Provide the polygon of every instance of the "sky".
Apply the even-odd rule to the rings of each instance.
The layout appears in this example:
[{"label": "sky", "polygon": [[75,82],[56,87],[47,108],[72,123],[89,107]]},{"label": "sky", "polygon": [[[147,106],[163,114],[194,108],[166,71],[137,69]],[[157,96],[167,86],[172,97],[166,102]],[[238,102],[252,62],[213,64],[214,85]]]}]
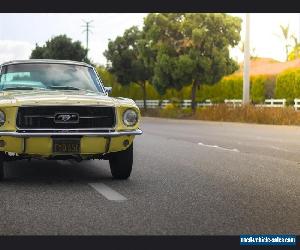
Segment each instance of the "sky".
[{"label": "sky", "polygon": [[[143,23],[143,19],[148,13],[72,13],[0,13],[0,63],[11,60],[22,59],[28,59],[35,44],[42,46],[48,40],[53,37],[64,33],[75,41],[78,40],[82,42],[83,46],[86,46],[86,35],[83,31],[84,20],[87,21],[93,20],[91,30],[89,42],[89,56],[94,63],[105,65],[106,61],[103,53],[107,47],[109,39],[114,39],[118,36],[123,34],[124,30],[134,25],[142,27]],[[252,53],[256,56],[272,58],[284,62],[285,56],[284,42],[280,37],[281,33],[279,25],[289,25],[291,34],[294,34],[300,41],[300,14],[294,13],[252,13],[250,16],[250,46]],[[243,60],[243,55],[239,48],[233,48],[231,51],[231,56],[240,62]],[[245,20],[245,13],[228,13],[231,15],[238,16]],[[244,30],[245,22],[242,23],[241,40],[244,40]]]}]

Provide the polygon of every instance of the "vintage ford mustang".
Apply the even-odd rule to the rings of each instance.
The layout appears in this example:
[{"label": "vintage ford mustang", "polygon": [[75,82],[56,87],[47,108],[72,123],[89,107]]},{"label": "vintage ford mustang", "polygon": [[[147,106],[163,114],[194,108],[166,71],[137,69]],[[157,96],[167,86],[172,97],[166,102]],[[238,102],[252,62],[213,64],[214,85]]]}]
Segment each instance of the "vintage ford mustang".
[{"label": "vintage ford mustang", "polygon": [[0,65],[0,179],[4,179],[4,169],[2,164],[6,161],[28,159],[33,158],[55,160],[73,159],[77,160],[100,159],[109,160],[112,176],[117,179],[126,179],[131,175],[133,160],[133,142],[135,135],[143,134],[139,127],[140,112],[133,100],[125,98],[112,98],[108,96],[111,88],[105,88],[101,80],[92,66],[81,62],[58,60],[23,60],[21,61],[11,61]]}]

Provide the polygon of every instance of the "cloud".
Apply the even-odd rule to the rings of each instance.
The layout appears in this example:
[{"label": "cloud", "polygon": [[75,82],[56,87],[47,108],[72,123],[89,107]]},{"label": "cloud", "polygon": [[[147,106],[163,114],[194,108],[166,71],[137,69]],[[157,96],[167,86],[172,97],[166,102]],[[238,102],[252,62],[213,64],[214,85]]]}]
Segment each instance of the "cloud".
[{"label": "cloud", "polygon": [[35,45],[31,44],[31,43],[23,41],[5,40],[0,40],[0,63],[1,63],[12,60],[18,60],[29,59],[32,49],[34,49]]},{"label": "cloud", "polygon": [[[23,58],[27,60],[33,47],[29,44],[35,45],[37,42],[41,47],[45,42],[53,37],[64,33],[74,41],[80,40],[83,46],[86,47],[86,33],[83,33],[84,27],[83,19],[87,21],[94,20],[91,24],[91,32],[89,36],[89,56],[94,63],[106,64],[106,59],[103,54],[108,44],[108,39],[115,39],[118,35],[122,35],[125,30],[133,25],[142,26],[146,13],[33,13],[0,13],[0,61]],[[34,27],[34,32],[30,32],[22,27]],[[4,40],[11,40],[9,41],[2,41]]]}]

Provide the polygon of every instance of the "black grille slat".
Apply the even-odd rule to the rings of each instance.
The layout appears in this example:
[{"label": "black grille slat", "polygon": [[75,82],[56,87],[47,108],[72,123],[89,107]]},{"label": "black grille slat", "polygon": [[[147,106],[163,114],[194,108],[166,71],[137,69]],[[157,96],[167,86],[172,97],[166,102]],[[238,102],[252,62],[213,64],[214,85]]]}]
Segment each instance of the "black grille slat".
[{"label": "black grille slat", "polygon": [[[33,107],[19,107],[18,112],[16,124],[19,129],[78,129],[113,128],[115,125],[115,112],[114,107],[102,107],[80,106],[37,106]],[[75,113],[79,114],[79,123],[54,123],[54,117],[56,113]]]}]

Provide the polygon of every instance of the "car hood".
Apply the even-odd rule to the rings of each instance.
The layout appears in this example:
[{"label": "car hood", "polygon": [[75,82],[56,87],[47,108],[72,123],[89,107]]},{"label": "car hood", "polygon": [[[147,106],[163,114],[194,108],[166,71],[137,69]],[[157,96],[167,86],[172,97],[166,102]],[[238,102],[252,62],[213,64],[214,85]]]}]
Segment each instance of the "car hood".
[{"label": "car hood", "polygon": [[63,91],[59,90],[59,91],[32,90],[31,90],[14,90],[10,91],[4,91],[0,92],[0,106],[13,106],[36,105],[102,105],[109,106],[132,105],[136,106],[133,100],[125,98],[113,98],[106,95],[100,93],[96,93],[85,91],[75,91],[71,90]]}]

